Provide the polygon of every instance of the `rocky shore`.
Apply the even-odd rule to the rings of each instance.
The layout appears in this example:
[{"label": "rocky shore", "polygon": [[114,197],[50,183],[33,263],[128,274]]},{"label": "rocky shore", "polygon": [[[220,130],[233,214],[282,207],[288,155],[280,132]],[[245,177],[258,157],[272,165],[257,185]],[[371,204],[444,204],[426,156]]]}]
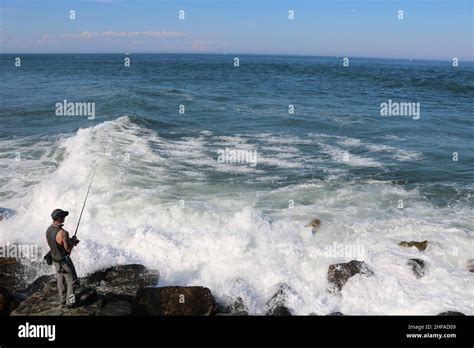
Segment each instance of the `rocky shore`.
[{"label": "rocky shore", "polygon": [[[140,264],[119,265],[96,271],[80,279],[76,292],[76,306],[72,308],[63,307],[58,299],[55,275],[44,275],[27,285],[23,280],[27,271],[25,266],[13,258],[0,258],[0,315],[25,316],[48,316],[52,315],[79,316],[96,316],[161,315],[167,316],[206,315],[249,315],[248,308],[241,298],[237,298],[230,304],[218,303],[209,289],[201,286],[159,286],[159,271],[151,270]],[[327,272],[328,292],[340,297],[341,290],[349,279],[354,276],[373,277],[375,272],[364,261],[352,260],[348,262],[330,265]],[[289,284],[280,284],[277,291],[267,302],[266,315],[273,316],[288,316],[293,314],[286,302],[293,290]],[[425,276],[426,264],[422,258],[407,259],[407,267],[411,268],[414,276],[419,279]],[[399,247],[416,247],[421,255],[429,246],[429,241],[417,242],[399,242]],[[437,315],[465,315],[454,311],[447,311]],[[335,312],[328,315],[339,316],[344,314],[339,312]],[[471,261],[466,271],[473,271]]]}]

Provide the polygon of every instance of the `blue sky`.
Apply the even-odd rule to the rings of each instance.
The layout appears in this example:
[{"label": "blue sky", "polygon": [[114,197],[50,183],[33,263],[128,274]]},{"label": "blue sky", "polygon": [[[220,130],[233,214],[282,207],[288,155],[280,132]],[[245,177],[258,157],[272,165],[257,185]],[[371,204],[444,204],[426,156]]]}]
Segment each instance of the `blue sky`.
[{"label": "blue sky", "polygon": [[[434,59],[450,59],[454,57],[464,60],[474,60],[473,46],[474,18],[473,0],[305,0],[103,0],[0,0],[0,50],[4,53],[138,53],[142,52],[183,53],[229,53],[323,55],[335,56]],[[185,10],[185,20],[178,20],[178,10]],[[295,10],[295,17],[292,21],[288,19],[288,10]],[[69,19],[69,10],[76,11],[76,20]],[[404,10],[404,20],[397,19],[398,10]]]}]

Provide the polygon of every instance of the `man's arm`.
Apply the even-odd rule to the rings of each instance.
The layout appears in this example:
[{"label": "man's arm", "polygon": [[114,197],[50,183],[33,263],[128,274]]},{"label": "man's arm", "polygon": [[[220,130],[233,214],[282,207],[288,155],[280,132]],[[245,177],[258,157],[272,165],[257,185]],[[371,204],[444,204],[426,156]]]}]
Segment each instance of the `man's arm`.
[{"label": "man's arm", "polygon": [[74,246],[74,245],[73,241],[69,238],[69,234],[67,231],[63,230],[60,231],[62,232],[58,233],[58,235],[60,237],[60,241],[57,243],[63,245],[66,251],[70,254]]}]

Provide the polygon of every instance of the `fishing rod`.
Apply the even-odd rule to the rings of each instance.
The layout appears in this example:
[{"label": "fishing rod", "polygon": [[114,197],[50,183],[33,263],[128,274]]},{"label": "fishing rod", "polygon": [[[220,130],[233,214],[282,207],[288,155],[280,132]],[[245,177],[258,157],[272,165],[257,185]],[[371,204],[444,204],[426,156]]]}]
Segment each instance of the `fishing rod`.
[{"label": "fishing rod", "polygon": [[75,237],[78,231],[79,226],[81,221],[82,216],[86,203],[91,187],[96,171],[97,167],[97,164],[94,169],[92,177],[88,188],[87,192],[82,208],[78,222],[76,228],[74,235],[74,237]]}]

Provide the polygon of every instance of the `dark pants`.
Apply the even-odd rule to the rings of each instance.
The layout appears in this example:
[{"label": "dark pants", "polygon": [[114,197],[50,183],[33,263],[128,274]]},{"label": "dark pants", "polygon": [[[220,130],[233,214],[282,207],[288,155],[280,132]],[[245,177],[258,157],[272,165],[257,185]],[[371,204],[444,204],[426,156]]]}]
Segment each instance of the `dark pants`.
[{"label": "dark pants", "polygon": [[59,298],[61,303],[66,303],[67,305],[71,305],[75,303],[75,298],[74,289],[77,283],[77,276],[75,268],[72,260],[68,257],[66,261],[62,262],[52,262],[55,268],[59,294]]}]

